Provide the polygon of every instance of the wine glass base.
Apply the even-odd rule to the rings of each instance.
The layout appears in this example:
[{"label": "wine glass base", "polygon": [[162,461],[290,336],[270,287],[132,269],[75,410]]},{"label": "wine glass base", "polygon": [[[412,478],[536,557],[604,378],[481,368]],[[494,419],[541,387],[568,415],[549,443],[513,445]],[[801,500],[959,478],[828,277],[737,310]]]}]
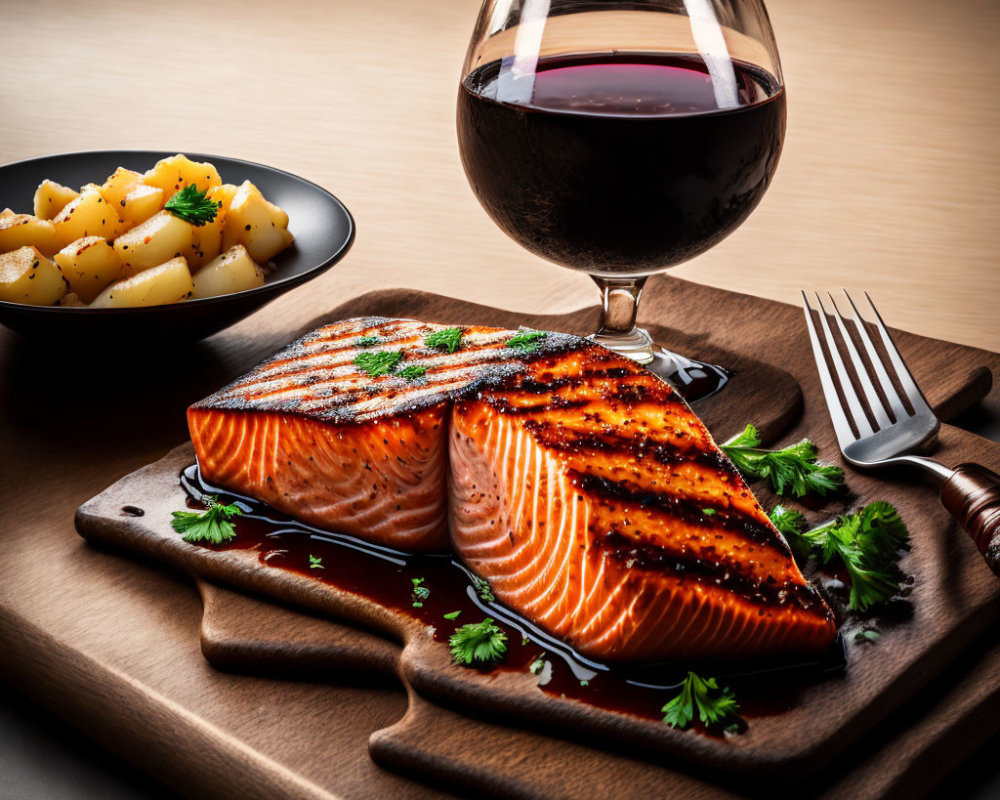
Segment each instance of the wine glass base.
[{"label": "wine glass base", "polygon": [[591,341],[601,345],[644,366],[656,375],[669,381],[688,402],[695,402],[715,394],[725,386],[733,373],[720,366],[689,358],[656,345],[646,330],[634,326],[631,331],[625,333],[602,330],[587,337]]},{"label": "wine glass base", "polygon": [[692,359],[655,345],[652,349],[653,359],[643,365],[655,374],[669,381],[688,402],[695,402],[715,394],[727,384],[733,373],[720,366]]}]

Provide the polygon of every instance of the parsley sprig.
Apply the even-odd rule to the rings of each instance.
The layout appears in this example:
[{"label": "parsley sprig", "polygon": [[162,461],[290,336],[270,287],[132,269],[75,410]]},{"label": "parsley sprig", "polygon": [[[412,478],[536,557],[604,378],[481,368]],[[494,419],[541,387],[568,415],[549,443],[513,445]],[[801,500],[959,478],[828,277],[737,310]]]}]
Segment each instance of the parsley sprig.
[{"label": "parsley sprig", "polygon": [[423,340],[425,345],[430,348],[443,349],[450,353],[454,353],[459,347],[463,334],[463,330],[457,326],[452,328],[442,329],[425,335]]},{"label": "parsley sprig", "polygon": [[403,353],[399,351],[368,351],[360,353],[354,358],[354,365],[359,369],[367,372],[370,376],[375,377],[392,373],[403,358]]},{"label": "parsley sprig", "polygon": [[798,498],[812,493],[822,496],[837,491],[844,483],[843,469],[834,465],[818,463],[816,446],[808,438],[780,450],[769,450],[760,448],[761,441],[755,426],[748,424],[743,432],[721,445],[721,449],[748,479],[766,479],[778,495],[791,494]]},{"label": "parsley sprig", "polygon": [[825,565],[837,560],[842,564],[850,581],[848,610],[864,612],[872,606],[889,599],[899,591],[899,582],[890,569],[901,551],[909,549],[909,533],[897,510],[889,503],[881,500],[872,502],[857,512],[839,516],[834,521],[809,530],[803,530],[805,522],[801,513],[777,505],[771,515],[772,521],[798,551],[815,555]]},{"label": "parsley sprig", "polygon": [[457,628],[449,639],[450,650],[453,658],[459,664],[470,665],[475,663],[486,664],[497,662],[503,658],[507,649],[506,642],[507,636],[489,617],[478,623],[470,623]]},{"label": "parsley sprig", "polygon": [[423,602],[429,597],[431,593],[429,588],[423,585],[425,578],[411,578],[412,586],[412,594],[411,592],[412,605],[415,609],[423,607]]},{"label": "parsley sprig", "polygon": [[229,542],[236,537],[235,526],[230,518],[243,514],[242,510],[237,505],[221,505],[215,496],[204,495],[202,499],[207,506],[206,510],[202,512],[178,511],[172,512],[172,528],[182,535],[184,541],[192,544],[203,542],[218,545]]},{"label": "parsley sprig", "polygon": [[538,342],[546,336],[546,332],[530,330],[525,329],[520,331],[505,342],[507,347],[526,353],[534,353],[538,348]]},{"label": "parsley sprig", "polygon": [[472,579],[474,587],[482,601],[487,602],[494,602],[496,598],[495,597],[488,581],[478,576],[473,575]]},{"label": "parsley sprig", "polygon": [[177,217],[198,227],[214,221],[222,202],[207,200],[207,193],[200,191],[195,184],[188,184],[175,194],[166,202],[164,209]]},{"label": "parsley sprig", "polygon": [[899,591],[899,582],[888,569],[896,561],[901,550],[909,549],[909,534],[895,507],[885,501],[875,501],[854,513],[840,516],[832,522],[798,534],[825,565],[837,558],[843,564],[851,583],[848,610],[865,612],[871,606],[889,599]]},{"label": "parsley sprig", "polygon": [[720,690],[714,678],[703,678],[692,672],[688,672],[679,694],[660,709],[664,714],[664,722],[671,727],[683,729],[688,727],[693,720],[696,711],[701,722],[706,725],[713,725],[725,722],[737,722],[738,718],[739,705],[733,692],[728,686]]}]

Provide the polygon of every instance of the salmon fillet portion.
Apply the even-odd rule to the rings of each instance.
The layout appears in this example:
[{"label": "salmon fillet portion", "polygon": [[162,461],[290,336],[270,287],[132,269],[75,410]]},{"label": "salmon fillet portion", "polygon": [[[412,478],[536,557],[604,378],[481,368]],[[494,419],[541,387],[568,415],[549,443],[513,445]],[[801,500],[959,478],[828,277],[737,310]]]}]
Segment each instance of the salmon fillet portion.
[{"label": "salmon fillet portion", "polygon": [[787,545],[740,476],[697,417],[670,386],[632,362],[577,337],[551,332],[519,344],[516,331],[466,325],[454,349],[432,339],[446,327],[408,320],[361,318],[331,324],[307,335],[233,383],[188,409],[188,421],[201,472],[207,481],[257,499],[308,523],[408,552],[453,551],[477,575],[489,582],[498,600],[588,657],[609,661],[655,661],[697,658],[819,653],[832,644],[837,632],[831,611],[797,568]]},{"label": "salmon fillet portion", "polygon": [[[461,347],[454,352],[425,344],[426,337],[446,327],[399,319],[359,318],[327,325],[301,338],[241,378],[188,409],[188,425],[202,475],[208,482],[259,500],[304,522],[407,552],[443,552],[449,549],[447,510],[447,431],[452,400],[480,386],[527,368],[516,352],[503,344],[517,332],[487,327],[464,327]],[[399,353],[399,361],[386,371],[362,369],[355,363],[361,355]],[[565,346],[576,337],[553,335],[553,346]],[[406,366],[426,371],[413,379],[402,376]]]},{"label": "salmon fillet portion", "polygon": [[734,467],[727,460],[699,420],[669,386],[631,362],[589,344],[572,354],[542,357],[503,388],[455,403],[450,436],[450,495],[452,540],[455,550],[475,573],[488,580],[497,599],[585,655],[603,661],[645,661],[823,652],[837,636],[831,611],[797,568],[788,547]]}]

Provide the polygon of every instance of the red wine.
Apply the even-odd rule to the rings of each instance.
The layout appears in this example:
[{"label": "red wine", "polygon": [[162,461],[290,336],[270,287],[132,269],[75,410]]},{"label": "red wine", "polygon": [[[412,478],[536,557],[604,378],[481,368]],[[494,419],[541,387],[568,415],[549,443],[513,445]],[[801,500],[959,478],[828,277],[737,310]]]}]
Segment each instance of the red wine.
[{"label": "red wine", "polygon": [[563,56],[540,59],[533,75],[516,77],[507,60],[492,62],[470,73],[461,86],[458,102],[458,133],[463,164],[473,190],[496,223],[524,247],[559,264],[592,272],[645,274],[677,264],[706,251],[735,229],[757,205],[773,176],[780,155],[785,125],[785,93],[773,76],[756,66],[728,61],[713,74],[699,55],[617,53]]}]

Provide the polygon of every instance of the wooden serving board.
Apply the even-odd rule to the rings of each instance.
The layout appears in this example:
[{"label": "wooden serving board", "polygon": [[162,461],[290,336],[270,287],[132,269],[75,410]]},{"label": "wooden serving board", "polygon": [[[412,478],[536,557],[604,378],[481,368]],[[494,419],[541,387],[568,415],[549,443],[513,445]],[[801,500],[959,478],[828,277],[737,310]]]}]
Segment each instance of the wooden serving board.
[{"label": "wooden serving board", "polygon": [[[921,797],[996,731],[1000,697],[1000,625],[992,625],[966,655],[912,700],[909,709],[893,715],[806,785],[772,785],[762,792],[753,786],[711,783],[703,778],[616,752],[599,752],[588,745],[471,717],[436,705],[411,692],[406,715],[395,725],[373,733],[368,744],[373,760],[389,769],[469,794],[535,800],[600,796],[636,800],[664,795],[666,788],[674,798],[722,800],[758,796],[816,797],[825,800],[858,800]],[[207,659],[219,669],[283,678],[349,680],[359,675],[396,677],[401,649],[373,634],[242,595],[198,579],[204,606],[200,643]]]},{"label": "wooden serving board", "polygon": [[[316,612],[347,619],[406,641],[401,671],[409,687],[436,702],[483,715],[499,715],[570,736],[593,735],[662,759],[665,754],[689,763],[767,776],[777,764],[786,778],[818,769],[925,684],[995,616],[997,587],[971,543],[953,527],[927,487],[852,474],[850,484],[856,504],[885,495],[899,506],[914,535],[914,550],[902,564],[917,580],[911,599],[912,619],[885,630],[875,658],[848,643],[852,663],[845,677],[805,688],[791,712],[752,720],[748,733],[725,741],[672,730],[660,724],[597,710],[587,704],[550,698],[537,690],[534,675],[505,673],[493,680],[449,664],[446,648],[431,641],[425,629],[406,616],[376,608],[358,597],[281,570],[261,566],[252,553],[219,553],[183,544],[168,526],[169,512],[184,503],[176,473],[192,459],[182,448],[157,464],[128,477],[80,509],[77,525],[87,538],[127,548],[254,593],[280,598]],[[766,353],[797,372],[803,384],[810,387],[814,370],[802,334],[801,310],[666,279],[652,284],[651,308],[656,308],[658,289],[671,288],[670,306],[712,310],[684,335],[664,330],[653,332],[673,347],[738,369],[731,388],[697,408],[719,437],[736,430],[787,380],[778,369],[756,370],[749,359],[734,357],[726,351],[753,340],[755,353]],[[959,411],[987,391],[995,355],[901,334],[900,346],[942,416]],[[570,330],[587,329],[592,311],[563,318],[528,318],[440,298],[399,291],[367,296],[331,313],[327,319],[365,313],[414,316],[446,322],[471,321]],[[975,459],[995,467],[999,459],[996,445],[954,429],[944,429],[940,456],[947,461]],[[834,453],[828,422],[814,390],[796,434],[807,432],[831,459]],[[797,400],[765,420],[773,436],[795,418]],[[141,506],[147,513],[138,519],[121,515],[123,505]],[[842,510],[833,504],[816,515]],[[931,378],[947,374],[947,383]]]}]

